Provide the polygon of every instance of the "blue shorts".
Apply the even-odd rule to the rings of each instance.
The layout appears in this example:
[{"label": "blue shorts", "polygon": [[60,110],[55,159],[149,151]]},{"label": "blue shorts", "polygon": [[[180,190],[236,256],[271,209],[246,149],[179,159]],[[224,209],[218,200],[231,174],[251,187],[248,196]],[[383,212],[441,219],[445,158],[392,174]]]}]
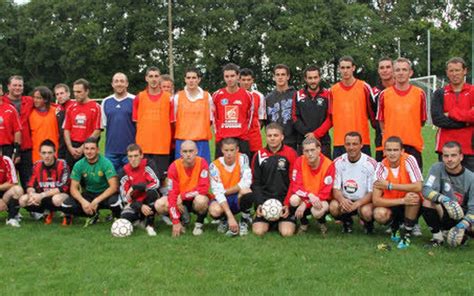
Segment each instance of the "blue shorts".
[{"label": "blue shorts", "polygon": [[[240,212],[240,208],[238,198],[238,193],[237,193],[227,196],[226,197],[227,202],[230,209],[233,214],[236,214]],[[218,201],[216,199],[212,199],[209,203],[216,202]]]},{"label": "blue shorts", "polygon": [[[198,155],[206,160],[209,165],[210,163],[210,152],[209,141],[207,140],[202,140],[200,141],[193,141],[196,143],[198,151]],[[181,157],[180,152],[182,143],[185,141],[177,139],[175,145],[175,159],[179,159]]]}]

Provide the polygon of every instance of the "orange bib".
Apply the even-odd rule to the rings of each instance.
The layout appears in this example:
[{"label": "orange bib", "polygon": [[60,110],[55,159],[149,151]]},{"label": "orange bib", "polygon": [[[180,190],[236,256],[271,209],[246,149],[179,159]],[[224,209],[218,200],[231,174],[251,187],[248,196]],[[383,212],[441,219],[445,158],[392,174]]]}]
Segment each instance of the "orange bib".
[{"label": "orange bib", "polygon": [[[390,167],[388,160],[385,158],[382,162],[387,169],[388,169],[388,173],[387,180],[388,181],[393,184],[407,184],[411,183],[410,177],[406,169],[406,160],[409,154],[403,153],[400,160],[400,165],[398,175],[397,177],[394,176]],[[394,190],[384,190],[383,194],[383,198],[391,199],[395,199],[402,198],[406,195],[407,192]]]},{"label": "orange bib", "polygon": [[305,190],[318,196],[320,190],[324,185],[324,178],[328,169],[332,162],[326,157],[322,154],[320,154],[320,159],[321,163],[317,169],[317,174],[312,173],[315,172],[311,168],[307,162],[306,157],[302,157],[302,171],[303,183]]},{"label": "orange bib", "polygon": [[210,125],[210,117],[209,94],[205,91],[203,98],[193,102],[188,99],[184,90],[178,93],[178,100],[176,124],[176,131],[175,138],[182,140],[192,140],[196,141],[201,140],[210,140],[212,136]]},{"label": "orange bib", "polygon": [[57,154],[59,139],[59,132],[57,120],[56,115],[56,107],[50,106],[49,110],[44,113],[37,110],[33,109],[29,117],[29,123],[31,131],[32,145],[32,157],[33,163],[41,159],[39,151],[42,142],[47,139],[51,140],[56,146],[56,156]]},{"label": "orange bib", "polygon": [[225,168],[223,164],[217,159],[213,162],[219,171],[219,174],[225,190],[226,190],[233,187],[238,184],[241,178],[240,173],[240,154],[237,154],[237,159],[236,164],[232,172],[228,172]]},{"label": "orange bib", "polygon": [[196,161],[192,171],[191,175],[187,175],[182,158],[175,161],[177,171],[179,180],[179,187],[180,193],[183,193],[191,191],[197,187],[199,180],[201,165],[202,157],[196,157]]}]

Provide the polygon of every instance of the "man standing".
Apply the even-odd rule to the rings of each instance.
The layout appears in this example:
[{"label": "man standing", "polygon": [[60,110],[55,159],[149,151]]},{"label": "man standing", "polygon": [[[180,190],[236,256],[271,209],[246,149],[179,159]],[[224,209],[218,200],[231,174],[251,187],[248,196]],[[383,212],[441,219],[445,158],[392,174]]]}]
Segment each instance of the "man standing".
[{"label": "man standing", "polygon": [[21,131],[21,124],[19,115],[14,106],[13,106],[8,103],[4,102],[4,98],[0,96],[0,149],[3,155],[10,157],[14,157],[19,156],[22,136]]},{"label": "man standing", "polygon": [[198,156],[203,157],[209,164],[210,160],[210,152],[209,141],[212,137],[211,127],[212,117],[212,98],[207,91],[202,90],[199,86],[202,76],[199,70],[195,68],[188,68],[185,73],[185,85],[184,90],[179,91],[173,98],[176,123],[175,138],[176,138],[175,159],[179,159],[181,152],[181,145],[186,140],[193,140],[197,146]]},{"label": "man standing", "polygon": [[295,222],[289,214],[289,208],[285,207],[280,219],[272,222],[266,220],[263,216],[261,210],[261,206],[266,200],[275,198],[283,203],[286,196],[287,196],[290,185],[290,176],[298,154],[291,148],[283,144],[284,134],[283,128],[278,123],[270,123],[266,128],[266,139],[267,147],[259,150],[254,156],[251,167],[253,179],[251,187],[255,199],[253,203],[256,210],[256,217],[253,223],[252,228],[253,233],[259,236],[262,236],[269,231],[272,226],[278,226],[278,230],[283,237],[294,235],[295,227]]},{"label": "man standing", "polygon": [[136,123],[137,127],[136,136],[136,143],[142,148],[146,158],[153,162],[156,166],[157,171],[155,172],[161,181],[165,179],[168,166],[169,166],[169,157],[171,146],[171,123],[173,110],[170,101],[170,93],[161,91],[160,86],[160,72],[158,68],[154,67],[150,67],[146,71],[145,79],[147,83],[147,88],[138,94],[134,101],[132,118]]},{"label": "man standing", "polygon": [[102,125],[106,130],[105,156],[112,162],[117,172],[127,163],[127,146],[135,142],[136,129],[135,124],[132,120],[133,102],[135,96],[128,93],[128,79],[125,74],[118,72],[112,77],[112,86],[114,94],[104,99],[101,105],[101,111]]},{"label": "man standing", "polygon": [[89,82],[84,79],[77,79],[73,85],[73,90],[76,101],[66,112],[66,114],[63,126],[64,130],[64,138],[68,151],[66,158],[68,165],[72,168],[77,161],[83,157],[84,151],[84,142],[87,138],[92,137],[99,138],[101,131],[101,115],[100,106],[94,101],[89,98],[90,86]]},{"label": "man standing", "polygon": [[267,114],[267,123],[276,122],[280,124],[284,129],[284,137],[285,135],[284,143],[292,148],[296,150],[297,136],[293,126],[292,115],[293,98],[296,92],[294,88],[289,86],[288,82],[290,78],[290,70],[288,66],[283,64],[277,64],[273,70],[273,78],[276,88],[265,97]]},{"label": "man standing", "polygon": [[373,222],[372,218],[373,214],[372,197],[372,188],[374,180],[374,174],[377,163],[373,158],[361,152],[362,146],[362,136],[357,132],[348,132],[345,137],[345,145],[346,153],[335,159],[334,162],[336,172],[333,188],[333,197],[329,206],[331,215],[337,219],[343,221],[343,233],[352,233],[352,227],[353,223],[352,216],[358,214],[360,218],[363,222],[366,233],[369,234],[373,232]]},{"label": "man standing", "polygon": [[[411,155],[404,153],[403,148],[403,143],[399,137],[389,137],[384,143],[384,150],[385,156],[384,160],[377,165],[375,172],[375,179],[372,198],[374,208],[373,212],[375,221],[381,224],[386,224],[391,223],[392,241],[398,243],[398,249],[406,249],[411,243],[410,239],[419,211],[421,198],[419,194],[422,188],[422,175],[415,158]],[[403,227],[399,230],[403,222]]]},{"label": "man standing", "polygon": [[[380,93],[386,88],[393,86],[395,82],[393,75],[393,63],[392,58],[384,57],[378,60],[378,73],[379,77],[378,84],[372,88],[372,91],[374,96],[373,109],[375,113],[377,113],[379,97]],[[376,148],[376,153],[375,158],[378,162],[382,161],[383,157],[383,153],[382,140],[383,136],[380,128],[380,124],[377,120],[375,123],[375,139],[374,143]]]},{"label": "man standing", "polygon": [[387,88],[379,95],[377,119],[379,121],[384,141],[390,137],[395,136],[400,137],[404,144],[404,151],[409,154],[413,155],[417,161],[419,167],[422,171],[422,152],[424,145],[421,129],[427,119],[426,106],[426,96],[423,90],[410,84],[410,78],[413,74],[410,61],[405,58],[399,58],[394,62],[395,84]]},{"label": "man standing", "polygon": [[223,76],[227,87],[220,89],[213,94],[214,117],[216,148],[216,158],[223,155],[220,145],[220,141],[225,138],[233,137],[239,140],[238,146],[240,152],[245,154],[250,158],[250,152],[248,140],[254,109],[252,95],[247,91],[238,85],[240,71],[238,66],[232,63],[223,66]]},{"label": "man standing", "polygon": [[347,133],[353,131],[359,132],[362,136],[362,141],[363,145],[362,152],[371,156],[370,146],[369,119],[374,126],[375,122],[375,114],[372,108],[372,104],[373,106],[371,87],[365,82],[354,77],[354,73],[356,66],[352,57],[345,56],[339,59],[339,69],[341,77],[341,81],[333,85],[330,90],[330,96],[331,102],[330,113],[332,117],[332,122],[334,127],[333,142],[334,147],[333,156],[334,159],[345,153],[344,142],[344,138]]},{"label": "man standing", "polygon": [[66,110],[74,104],[74,100],[70,100],[70,89],[66,84],[60,83],[55,86],[54,91],[55,96],[57,101],[57,115],[56,113],[58,123],[59,131],[59,139],[58,158],[62,159],[66,159],[66,156],[68,152],[67,147],[64,140],[64,134],[63,123],[65,118]]},{"label": "man standing", "polygon": [[118,184],[117,175],[112,164],[109,160],[99,153],[99,148],[97,138],[91,137],[83,142],[84,158],[80,159],[74,166],[71,173],[71,178],[70,197],[65,200],[62,205],[62,211],[68,215],[84,215],[88,217],[84,226],[86,227],[97,222],[100,209],[111,209],[113,217],[118,218],[122,208],[121,201],[117,194],[118,188]]},{"label": "man standing", "polygon": [[322,143],[321,151],[326,157],[331,158],[331,139],[328,132],[332,125],[331,119],[329,113],[329,92],[319,85],[321,79],[319,66],[308,66],[304,71],[304,79],[306,84],[304,88],[296,92],[293,102],[292,115],[294,127],[298,134],[297,139],[298,153],[302,154],[302,143],[305,138],[312,137],[317,139]]},{"label": "man standing", "polygon": [[474,90],[471,84],[465,83],[465,77],[467,73],[467,69],[465,61],[459,57],[454,57],[447,61],[446,66],[446,73],[449,80],[449,84],[435,92],[431,104],[431,113],[433,124],[439,127],[436,139],[436,152],[441,156],[441,150],[444,144],[449,141],[456,141],[461,145],[463,153],[463,158],[462,162],[463,166],[474,172]]},{"label": "man standing", "polygon": [[160,76],[160,87],[161,91],[166,92],[168,92],[172,97],[174,94],[174,82],[173,78],[169,75],[168,74],[164,74]]}]

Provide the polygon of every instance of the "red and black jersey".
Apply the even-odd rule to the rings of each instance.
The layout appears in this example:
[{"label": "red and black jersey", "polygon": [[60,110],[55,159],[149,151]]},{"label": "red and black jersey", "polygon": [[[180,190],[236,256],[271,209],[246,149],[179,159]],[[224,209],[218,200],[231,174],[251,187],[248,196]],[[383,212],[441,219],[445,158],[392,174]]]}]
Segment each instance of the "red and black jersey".
[{"label": "red and black jersey", "polygon": [[283,145],[280,150],[275,153],[271,152],[268,148],[261,149],[254,155],[251,166],[253,179],[251,188],[255,195],[256,199],[255,204],[257,206],[263,203],[268,199],[275,198],[283,202],[289,190],[291,174],[294,163],[298,157],[296,151],[288,146]]},{"label": "red and black jersey", "polygon": [[147,159],[142,159],[138,167],[134,168],[128,163],[123,168],[124,172],[124,176],[120,179],[120,193],[124,198],[128,191],[135,185],[144,185],[144,190],[133,190],[131,196],[132,201],[143,202],[146,197],[146,191],[156,189],[154,190],[158,190],[159,186],[159,181],[152,167],[148,163]]},{"label": "red and black jersey", "polygon": [[[25,150],[32,149],[32,144],[31,133],[29,125],[29,117],[34,107],[33,100],[31,96],[22,96],[21,99],[19,114],[22,129],[21,130],[22,135],[21,150]],[[10,104],[15,107],[14,103],[10,99],[7,94],[3,97],[3,101]]]},{"label": "red and black jersey", "polygon": [[18,183],[15,167],[11,159],[7,156],[0,156],[0,185],[5,183],[16,184]]},{"label": "red and black jersey", "polygon": [[0,145],[12,145],[14,142],[14,134],[19,131],[21,131],[21,125],[19,116],[14,106],[0,101]]},{"label": "red and black jersey", "polygon": [[57,189],[61,192],[66,193],[69,191],[70,181],[69,179],[70,175],[69,169],[65,161],[61,159],[56,159],[54,163],[50,166],[45,165],[42,160],[36,162],[33,167],[33,172],[31,177],[28,183],[28,187],[34,188],[37,193],[45,192],[53,189]]}]

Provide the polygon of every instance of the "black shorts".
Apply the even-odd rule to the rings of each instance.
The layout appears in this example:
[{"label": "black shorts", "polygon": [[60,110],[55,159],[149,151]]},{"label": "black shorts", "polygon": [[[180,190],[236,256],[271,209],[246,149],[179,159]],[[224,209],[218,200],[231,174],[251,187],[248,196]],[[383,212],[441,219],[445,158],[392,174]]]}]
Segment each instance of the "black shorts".
[{"label": "black shorts", "polygon": [[296,217],[293,215],[288,215],[288,217],[286,218],[280,218],[279,220],[275,221],[269,221],[264,218],[265,217],[257,217],[257,216],[254,218],[253,223],[266,223],[270,225],[270,229],[272,229],[276,227],[280,222],[290,222],[296,224]]},{"label": "black shorts", "polygon": [[145,158],[150,162],[151,167],[162,184],[167,175],[167,170],[170,164],[170,155],[168,154],[164,155],[158,154],[145,154]]},{"label": "black shorts", "polygon": [[387,208],[391,210],[391,214],[390,221],[391,223],[396,225],[400,225],[404,222],[405,216],[405,206],[403,205],[398,205],[400,206],[389,207]]},{"label": "black shorts", "polygon": [[440,229],[443,230],[449,230],[453,227],[457,225],[461,220],[455,220],[451,218],[447,212],[447,211],[444,206],[441,206],[441,207],[443,211],[443,215],[440,222]]}]

